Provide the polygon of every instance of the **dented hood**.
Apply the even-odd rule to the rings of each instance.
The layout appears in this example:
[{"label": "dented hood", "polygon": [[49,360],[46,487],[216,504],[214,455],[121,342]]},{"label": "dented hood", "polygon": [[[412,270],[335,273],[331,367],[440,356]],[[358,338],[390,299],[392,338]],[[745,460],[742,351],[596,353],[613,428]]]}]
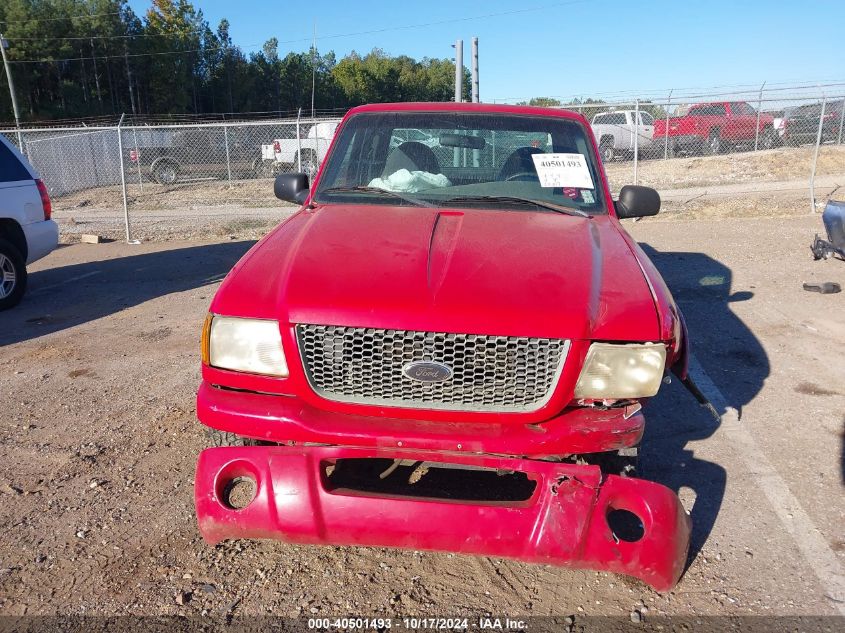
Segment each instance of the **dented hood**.
[{"label": "dented hood", "polygon": [[612,218],[603,215],[588,219],[547,212],[463,209],[456,210],[376,205],[329,205],[298,213],[259,243],[237,264],[217,294],[212,309],[215,313],[276,319],[290,323],[309,323],[414,330],[601,340],[655,340],[659,337],[658,322],[651,291],[636,259]]}]

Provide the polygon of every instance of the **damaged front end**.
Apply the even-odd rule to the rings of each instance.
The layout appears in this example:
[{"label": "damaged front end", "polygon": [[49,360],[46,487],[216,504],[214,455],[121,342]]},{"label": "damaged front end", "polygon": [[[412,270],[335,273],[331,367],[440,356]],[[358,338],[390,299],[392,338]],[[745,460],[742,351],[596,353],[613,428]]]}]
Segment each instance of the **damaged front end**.
[{"label": "damaged front end", "polygon": [[636,577],[660,592],[675,586],[686,564],[691,522],[675,494],[664,486],[644,480],[603,475],[598,466],[483,455],[413,450],[316,446],[255,446],[214,448],[201,452],[196,469],[195,500],[200,531],[209,544],[236,538],[264,538],[296,543],[392,547],[500,557],[530,562],[607,571]]}]

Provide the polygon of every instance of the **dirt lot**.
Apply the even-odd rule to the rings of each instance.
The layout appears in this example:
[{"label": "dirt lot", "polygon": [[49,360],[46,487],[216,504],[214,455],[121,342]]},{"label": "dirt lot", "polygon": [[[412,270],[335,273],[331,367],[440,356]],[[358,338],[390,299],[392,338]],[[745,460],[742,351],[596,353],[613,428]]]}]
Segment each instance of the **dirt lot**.
[{"label": "dirt lot", "polygon": [[716,424],[676,382],[649,404],[644,475],[678,490],[695,523],[691,563],[676,590],[662,596],[635,581],[613,575],[457,555],[356,548],[301,547],[269,542],[233,542],[210,548],[201,541],[194,521],[192,480],[195,458],[208,442],[194,415],[194,393],[199,380],[198,333],[209,302],[221,279],[252,242],[235,240],[65,246],[32,267],[30,293],[22,305],[0,317],[0,614],[176,614],[204,616],[399,614],[436,615],[572,615],[578,623],[591,614],[653,619],[662,615],[842,615],[845,611],[845,417],[845,294],[823,296],[802,291],[802,280],[845,282],[845,262],[812,262],[807,245],[821,224],[818,217],[692,220],[676,218],[627,224],[658,264],[686,315],[697,359],[696,374],[723,416]]}]

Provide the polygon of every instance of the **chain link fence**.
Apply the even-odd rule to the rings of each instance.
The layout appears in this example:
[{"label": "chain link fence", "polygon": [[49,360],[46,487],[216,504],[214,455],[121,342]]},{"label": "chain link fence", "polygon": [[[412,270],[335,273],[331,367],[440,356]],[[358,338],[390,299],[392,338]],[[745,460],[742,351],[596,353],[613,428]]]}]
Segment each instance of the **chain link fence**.
[{"label": "chain link fence", "polygon": [[[810,89],[675,95],[611,102],[577,100],[563,107],[582,113],[592,125],[614,194],[625,184],[651,185],[661,193],[665,210],[729,217],[733,215],[795,213],[795,209],[819,210],[845,179],[845,83],[833,95]],[[199,225],[217,209],[226,208],[236,215],[279,210],[270,179],[278,173],[296,171],[314,174],[325,156],[340,120],[335,116],[327,117],[200,123],[119,124],[115,126],[43,128],[0,131],[20,147],[41,174],[59,213],[82,214],[78,209],[121,211],[127,240],[131,238],[131,224],[159,213],[181,214]],[[452,160],[453,148],[432,148],[444,151],[443,160]]]},{"label": "chain link fence", "polygon": [[838,93],[827,94],[805,89],[786,92],[780,88],[741,93],[693,94],[608,103],[587,101],[566,106],[584,115],[591,123],[614,194],[625,184],[639,184],[654,187],[661,193],[665,208],[681,211],[716,210],[716,215],[782,214],[802,203],[809,211],[819,210],[845,179],[845,85],[836,85]]}]

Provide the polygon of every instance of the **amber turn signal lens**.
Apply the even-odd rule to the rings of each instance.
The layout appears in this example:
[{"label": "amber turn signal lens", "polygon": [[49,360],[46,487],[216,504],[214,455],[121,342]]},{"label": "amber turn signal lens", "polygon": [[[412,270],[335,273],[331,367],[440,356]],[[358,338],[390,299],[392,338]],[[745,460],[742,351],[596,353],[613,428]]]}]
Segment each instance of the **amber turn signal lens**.
[{"label": "amber turn signal lens", "polygon": [[203,325],[201,339],[201,354],[202,362],[205,366],[210,364],[210,337],[211,327],[214,316],[213,314],[209,313],[206,317]]}]

